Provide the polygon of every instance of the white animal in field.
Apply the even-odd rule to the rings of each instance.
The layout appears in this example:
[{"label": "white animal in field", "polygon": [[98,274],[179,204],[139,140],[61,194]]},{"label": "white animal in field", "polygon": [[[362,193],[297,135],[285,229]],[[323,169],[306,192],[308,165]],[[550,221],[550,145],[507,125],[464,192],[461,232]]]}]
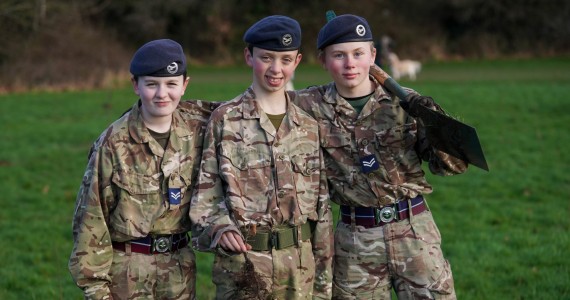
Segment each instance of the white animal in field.
[{"label": "white animal in field", "polygon": [[389,53],[388,56],[389,64],[392,72],[392,76],[396,81],[403,77],[407,77],[411,80],[415,80],[417,75],[421,70],[421,63],[417,61],[405,59],[407,60],[400,60],[395,53]]}]

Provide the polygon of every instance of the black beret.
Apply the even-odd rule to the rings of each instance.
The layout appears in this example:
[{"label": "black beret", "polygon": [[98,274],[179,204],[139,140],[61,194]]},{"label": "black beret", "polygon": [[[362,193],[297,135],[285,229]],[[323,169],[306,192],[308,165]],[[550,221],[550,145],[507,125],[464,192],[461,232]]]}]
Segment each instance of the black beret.
[{"label": "black beret", "polygon": [[318,35],[317,44],[317,49],[322,49],[330,45],[348,42],[373,41],[373,37],[369,25],[365,19],[355,15],[346,14],[335,17],[322,27]]},{"label": "black beret", "polygon": [[274,15],[272,16],[266,17],[257,22],[248,29],[244,35],[243,40],[251,46],[273,51],[289,51],[299,49],[301,44],[301,29],[299,23],[294,19],[284,16]]},{"label": "black beret", "polygon": [[170,39],[161,39],[151,41],[145,44],[136,51],[131,61],[130,68],[130,72],[135,76],[149,76],[166,77],[183,75],[186,71],[186,57],[180,44]]}]

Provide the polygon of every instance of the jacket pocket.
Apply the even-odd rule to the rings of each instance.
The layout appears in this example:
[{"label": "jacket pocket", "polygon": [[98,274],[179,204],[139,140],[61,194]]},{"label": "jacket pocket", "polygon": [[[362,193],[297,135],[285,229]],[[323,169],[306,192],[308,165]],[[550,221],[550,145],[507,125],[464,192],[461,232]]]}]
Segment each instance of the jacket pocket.
[{"label": "jacket pocket", "polygon": [[135,237],[139,237],[146,236],[151,228],[153,216],[155,215],[162,202],[158,177],[141,174],[125,170],[119,170],[114,173],[112,179],[113,184],[116,186],[117,204],[110,217],[110,227],[121,233]]},{"label": "jacket pocket", "polygon": [[415,144],[417,137],[417,129],[415,124],[406,124],[401,126],[392,127],[385,130],[382,130],[376,133],[377,141],[380,146],[378,150],[381,150],[383,155],[401,154],[401,152],[411,148]]},{"label": "jacket pocket", "polygon": [[267,207],[269,191],[273,189],[270,155],[268,149],[249,147],[235,147],[223,151],[220,167],[221,174],[227,183],[226,198],[233,209],[241,209],[252,212],[264,212]]},{"label": "jacket pocket", "polygon": [[291,159],[292,166],[295,183],[297,202],[300,210],[303,215],[308,215],[314,213],[319,200],[320,186],[320,176],[321,172],[320,167],[320,162],[317,149],[317,154],[309,156],[294,155]]},{"label": "jacket pocket", "polygon": [[416,168],[420,163],[415,150],[415,146],[417,139],[417,131],[416,124],[405,124],[405,125],[393,127],[376,133],[376,149],[379,154],[379,160],[388,174],[386,178],[396,184],[402,182],[393,182],[403,177],[399,176],[399,175],[408,173],[411,168]]},{"label": "jacket pocket", "polygon": [[352,186],[354,179],[351,175],[351,173],[354,169],[354,161],[351,147],[351,133],[339,127],[334,126],[331,122],[321,120],[319,127],[320,143],[321,147],[326,154],[325,167],[327,174],[327,178],[331,181],[332,185],[336,184],[341,185],[345,182]]}]

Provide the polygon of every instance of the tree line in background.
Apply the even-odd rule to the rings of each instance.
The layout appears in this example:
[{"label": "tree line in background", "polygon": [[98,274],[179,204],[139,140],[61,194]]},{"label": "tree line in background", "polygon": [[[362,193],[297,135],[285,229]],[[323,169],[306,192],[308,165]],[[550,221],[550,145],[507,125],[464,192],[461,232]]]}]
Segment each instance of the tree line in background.
[{"label": "tree line in background", "polygon": [[570,53],[570,1],[560,0],[362,0],[355,1],[337,0],[289,0],[285,1],[257,0],[171,0],[157,1],[125,0],[121,1],[103,0],[70,1],[66,0],[2,0],[0,7],[0,92],[34,89],[91,88],[109,86],[116,80],[127,76],[128,64],[133,51],[148,40],[159,38],[172,38],[181,43],[187,52],[191,64],[229,65],[243,62],[243,33],[252,24],[264,16],[275,14],[287,15],[298,20],[302,27],[304,62],[316,62],[316,38],[319,30],[325,23],[325,11],[332,9],[338,14],[352,13],[365,17],[369,22],[376,39],[387,34],[394,42],[391,48],[402,57],[410,57],[421,61],[472,58],[527,57],[566,55]]}]

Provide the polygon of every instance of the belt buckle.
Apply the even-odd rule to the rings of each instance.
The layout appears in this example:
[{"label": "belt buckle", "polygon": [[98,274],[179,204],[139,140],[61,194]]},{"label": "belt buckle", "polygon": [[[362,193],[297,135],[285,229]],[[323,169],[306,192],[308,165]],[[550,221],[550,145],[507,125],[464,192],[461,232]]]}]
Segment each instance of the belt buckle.
[{"label": "belt buckle", "polygon": [[270,234],[270,248],[273,248],[278,249],[279,243],[279,239],[277,231],[271,231]]},{"label": "belt buckle", "polygon": [[155,239],[153,238],[152,248],[153,252],[164,253],[171,250],[172,248],[172,235],[170,236],[166,236],[160,237]]},{"label": "belt buckle", "polygon": [[392,221],[396,218],[396,212],[394,206],[390,205],[391,206],[386,206],[382,208],[379,211],[377,208],[376,213],[377,214],[376,218],[377,223],[380,223],[380,221],[384,223],[388,223]]}]

